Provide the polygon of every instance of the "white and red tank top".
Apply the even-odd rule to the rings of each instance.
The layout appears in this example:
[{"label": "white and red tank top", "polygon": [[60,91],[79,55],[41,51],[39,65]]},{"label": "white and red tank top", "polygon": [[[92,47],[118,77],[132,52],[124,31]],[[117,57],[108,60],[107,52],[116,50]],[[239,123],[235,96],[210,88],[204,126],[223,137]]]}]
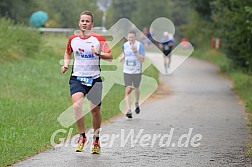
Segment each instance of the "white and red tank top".
[{"label": "white and red tank top", "polygon": [[91,33],[89,37],[85,38],[82,38],[80,34],[70,36],[66,49],[67,54],[68,53],[74,53],[74,59],[72,72],[71,76],[95,77],[100,75],[100,57],[92,53],[91,47],[93,46],[97,48],[97,50],[103,52],[108,53],[112,52],[106,42],[105,38],[99,34]]}]

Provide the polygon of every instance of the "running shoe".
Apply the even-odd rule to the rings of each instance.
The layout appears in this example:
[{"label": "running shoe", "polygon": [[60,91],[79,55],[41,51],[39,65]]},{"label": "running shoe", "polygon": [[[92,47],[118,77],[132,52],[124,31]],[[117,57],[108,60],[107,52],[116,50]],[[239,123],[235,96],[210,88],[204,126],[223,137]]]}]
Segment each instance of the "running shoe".
[{"label": "running shoe", "polygon": [[138,103],[135,103],[135,108],[136,106],[135,111],[135,113],[138,114],[140,113],[140,108]]},{"label": "running shoe", "polygon": [[132,118],[132,112],[130,111],[129,110],[126,114],[126,115],[128,118]]},{"label": "running shoe", "polygon": [[86,141],[86,137],[83,137],[81,136],[78,141],[78,144],[76,148],[76,152],[82,152],[83,149]]},{"label": "running shoe", "polygon": [[93,154],[100,154],[100,147],[99,140],[94,140],[91,152]]}]

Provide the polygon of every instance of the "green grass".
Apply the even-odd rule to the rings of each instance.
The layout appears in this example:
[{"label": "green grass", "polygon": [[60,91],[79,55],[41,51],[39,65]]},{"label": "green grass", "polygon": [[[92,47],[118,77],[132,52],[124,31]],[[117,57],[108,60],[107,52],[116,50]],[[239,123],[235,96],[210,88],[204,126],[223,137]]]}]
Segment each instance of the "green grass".
[{"label": "green grass", "polygon": [[[240,97],[244,104],[247,112],[248,112],[249,121],[248,126],[250,126],[250,130],[252,135],[252,98],[251,94],[252,90],[252,76],[248,74],[244,73],[240,70],[236,68],[234,68],[230,61],[225,55],[225,54],[219,51],[215,51],[208,49],[199,49],[194,51],[193,55],[197,57],[202,59],[207,60],[219,66],[221,72],[226,75],[232,80],[233,84],[233,91]],[[252,137],[251,137],[247,152],[248,155],[252,156]]]},{"label": "green grass", "polygon": [[37,153],[49,147],[49,142],[50,136],[57,128],[61,128],[57,121],[57,117],[62,110],[71,104],[67,90],[68,89],[67,80],[67,76],[60,75],[59,66],[59,55],[55,55],[51,48],[45,47],[40,49],[40,50],[36,55],[24,58],[20,61],[14,61],[2,63],[0,72],[1,78],[2,76],[0,91],[1,91],[0,98],[0,116],[1,114],[0,123],[0,137],[1,135],[0,143],[1,165],[7,165],[11,164],[17,160]]},{"label": "green grass", "polygon": [[[60,66],[59,62],[63,57],[65,46],[67,42],[67,38],[64,36],[43,35],[41,41],[38,51],[29,56],[22,55],[22,59],[17,61],[12,59],[1,63],[0,70],[1,82],[0,93],[0,137],[0,166],[5,166],[10,165],[17,161],[38,153],[46,149],[51,147],[50,142],[51,135],[58,129],[64,129],[57,120],[57,116],[71,105],[71,98],[69,92],[69,86],[68,82],[70,74],[70,70],[65,73],[64,75],[60,73]],[[102,117],[104,121],[120,113],[119,104],[124,97],[124,86],[120,85],[114,85],[103,101],[102,110]],[[158,71],[152,66],[145,71],[145,74],[158,79]],[[112,49],[113,54],[116,58],[121,50],[120,43]],[[87,128],[91,127],[91,115],[87,114],[85,117],[85,123]],[[55,141],[58,141],[58,139],[67,137],[67,134],[61,134],[56,137]],[[74,133],[77,133],[77,129],[74,125],[68,128],[74,128]]]},{"label": "green grass", "polygon": [[36,31],[32,31],[28,29],[22,25],[14,25],[12,21],[0,17],[0,51],[1,49],[0,58],[0,63],[2,63],[6,61],[6,60],[10,61],[11,60],[19,60],[25,57],[28,57],[32,55],[38,51],[38,49],[40,42],[40,36],[39,32]]}]

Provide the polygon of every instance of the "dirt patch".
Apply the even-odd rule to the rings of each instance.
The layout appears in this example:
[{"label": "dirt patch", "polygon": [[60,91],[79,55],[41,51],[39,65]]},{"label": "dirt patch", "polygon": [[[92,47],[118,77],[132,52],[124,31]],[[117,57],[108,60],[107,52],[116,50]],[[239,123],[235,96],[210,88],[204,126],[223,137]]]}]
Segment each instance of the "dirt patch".
[{"label": "dirt patch", "polygon": [[166,83],[165,82],[162,78],[160,78],[160,82],[157,89],[144,103],[152,102],[152,101],[161,99],[166,97],[173,94],[172,93],[172,92],[168,84]]}]

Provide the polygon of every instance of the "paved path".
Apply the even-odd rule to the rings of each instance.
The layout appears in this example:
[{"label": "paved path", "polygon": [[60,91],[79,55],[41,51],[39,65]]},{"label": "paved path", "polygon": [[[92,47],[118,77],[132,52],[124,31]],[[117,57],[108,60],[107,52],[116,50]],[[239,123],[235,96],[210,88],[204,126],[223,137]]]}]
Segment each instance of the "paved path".
[{"label": "paved path", "polygon": [[[90,154],[88,148],[82,153],[75,153],[73,147],[61,147],[46,151],[35,156],[27,160],[14,165],[16,167],[40,166],[55,167],[82,166],[94,167],[121,166],[131,167],[139,166],[162,167],[167,166],[182,167],[186,166],[193,167],[217,167],[221,166],[230,167],[237,166],[241,167],[252,166],[252,160],[245,156],[244,152],[248,143],[249,138],[246,117],[243,106],[239,103],[239,99],[231,92],[232,85],[229,81],[221,77],[218,73],[216,67],[209,63],[192,58],[188,58],[173,74],[167,76],[161,75],[161,79],[168,84],[172,94],[164,98],[144,103],[141,107],[141,113],[130,120],[126,119],[124,115],[119,116],[103,126],[104,141],[103,144],[108,144],[102,148],[102,154],[98,155],[94,155]],[[132,140],[136,139],[135,144],[131,139],[131,135],[133,136]],[[114,133],[114,142],[111,141]],[[106,136],[109,140],[105,141]]]}]

